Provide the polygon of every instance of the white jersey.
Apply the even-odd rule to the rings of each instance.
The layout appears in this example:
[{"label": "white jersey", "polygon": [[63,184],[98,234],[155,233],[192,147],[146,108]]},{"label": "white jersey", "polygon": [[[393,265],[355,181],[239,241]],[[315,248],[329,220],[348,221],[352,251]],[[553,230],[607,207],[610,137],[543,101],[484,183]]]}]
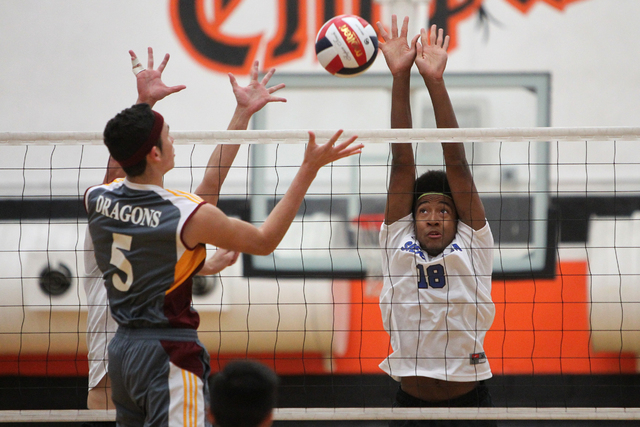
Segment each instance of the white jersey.
[{"label": "white jersey", "polygon": [[84,257],[85,275],[83,283],[87,299],[87,338],[89,373],[89,390],[95,388],[99,382],[108,372],[108,343],[113,337],[117,329],[117,324],[111,315],[108,303],[107,293],[103,276],[97,265],[94,253],[94,249],[90,235],[87,229],[84,245]]},{"label": "white jersey", "polygon": [[390,225],[383,224],[380,233],[380,245],[382,249],[384,282],[380,297],[380,305],[384,327],[390,336],[393,352],[380,364],[380,368],[395,379],[410,376],[420,376],[449,381],[466,382],[484,380],[492,376],[484,351],[483,344],[486,333],[493,323],[495,308],[491,298],[491,280],[493,261],[493,237],[488,223],[477,232],[463,222],[458,222],[457,233],[453,241],[439,256],[431,257],[423,251],[415,236],[412,214]]}]

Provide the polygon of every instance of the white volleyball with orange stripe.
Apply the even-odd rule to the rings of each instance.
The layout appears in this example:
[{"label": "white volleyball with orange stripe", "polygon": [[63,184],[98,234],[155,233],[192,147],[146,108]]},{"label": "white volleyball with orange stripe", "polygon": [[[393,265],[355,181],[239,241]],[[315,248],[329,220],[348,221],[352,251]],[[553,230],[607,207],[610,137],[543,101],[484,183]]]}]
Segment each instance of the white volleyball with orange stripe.
[{"label": "white volleyball with orange stripe", "polygon": [[369,68],[376,58],[378,49],[378,39],[374,29],[367,21],[356,15],[339,15],[326,22],[318,32],[315,45],[317,58],[321,65],[330,73],[342,77],[351,77],[360,74]]}]

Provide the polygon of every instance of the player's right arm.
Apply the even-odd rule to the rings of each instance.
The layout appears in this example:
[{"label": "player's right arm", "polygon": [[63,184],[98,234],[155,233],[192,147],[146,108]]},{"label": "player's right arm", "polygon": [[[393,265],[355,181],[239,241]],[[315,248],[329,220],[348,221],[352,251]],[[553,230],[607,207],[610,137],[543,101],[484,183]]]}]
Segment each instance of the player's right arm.
[{"label": "player's right arm", "polygon": [[307,191],[322,166],[332,162],[361,152],[363,144],[354,144],[355,136],[339,143],[336,142],[343,131],[339,131],[325,144],[321,145],[315,144],[315,136],[311,131],[302,165],[284,196],[274,208],[259,228],[247,222],[228,217],[216,207],[210,204],[205,204],[198,209],[183,230],[183,241],[189,248],[201,243],[207,243],[222,248],[255,255],[268,255],[274,251],[285,235],[295,217]]},{"label": "player's right arm", "polygon": [[[391,115],[391,128],[412,128],[412,123],[410,100],[410,83],[411,69],[416,56],[416,44],[418,36],[414,37],[410,43],[407,42],[407,35],[409,18],[405,17],[399,35],[396,15],[392,15],[391,34],[388,34],[379,21],[377,24],[379,32],[384,41],[380,43],[380,48],[393,77]],[[391,143],[392,161],[385,213],[385,224],[391,224],[411,213],[415,178],[415,165],[412,145],[408,143]]]}]

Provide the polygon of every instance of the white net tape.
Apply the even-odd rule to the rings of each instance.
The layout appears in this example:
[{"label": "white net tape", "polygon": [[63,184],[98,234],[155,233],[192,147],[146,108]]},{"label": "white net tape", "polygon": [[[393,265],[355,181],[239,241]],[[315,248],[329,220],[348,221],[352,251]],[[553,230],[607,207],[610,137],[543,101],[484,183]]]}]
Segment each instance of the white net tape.
[{"label": "white net tape", "polygon": [[[531,128],[476,128],[454,129],[389,129],[345,130],[343,138],[357,135],[360,142],[367,143],[411,142],[449,142],[518,141],[527,140],[534,141],[595,140],[599,141],[612,140],[636,140],[640,138],[640,127],[590,127],[578,128],[535,127]],[[176,142],[201,142],[207,144],[245,143],[246,144],[277,144],[296,143],[308,140],[308,133],[304,130],[249,130],[245,131],[171,131]],[[39,144],[84,143],[102,144],[102,134],[97,132],[0,132],[0,144]],[[315,135],[321,139],[327,139],[334,134],[334,130],[317,130]]]},{"label": "white net tape", "polygon": [[[640,420],[640,408],[279,408],[274,411],[274,421],[328,421],[351,420],[359,421],[386,420],[496,420],[500,421],[511,420],[550,420],[597,421]],[[71,422],[106,422],[115,421],[115,410],[29,410],[17,411],[0,411],[0,423],[18,422],[23,423]]]},{"label": "white net tape", "polygon": [[276,411],[274,419],[279,420],[306,420],[311,421],[334,420],[412,420],[416,419],[431,420],[631,420],[640,419],[640,408],[319,408],[297,409],[282,408]]}]

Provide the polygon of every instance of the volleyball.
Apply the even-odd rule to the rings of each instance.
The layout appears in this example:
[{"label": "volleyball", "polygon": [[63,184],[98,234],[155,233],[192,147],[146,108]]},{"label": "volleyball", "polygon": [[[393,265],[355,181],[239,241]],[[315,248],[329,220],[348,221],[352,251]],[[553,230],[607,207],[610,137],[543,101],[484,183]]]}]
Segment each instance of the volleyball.
[{"label": "volleyball", "polygon": [[355,15],[339,15],[326,22],[318,32],[315,43],[316,55],[321,65],[331,74],[342,77],[352,77],[365,72],[373,63],[378,53],[378,40],[374,28],[364,19]]}]

